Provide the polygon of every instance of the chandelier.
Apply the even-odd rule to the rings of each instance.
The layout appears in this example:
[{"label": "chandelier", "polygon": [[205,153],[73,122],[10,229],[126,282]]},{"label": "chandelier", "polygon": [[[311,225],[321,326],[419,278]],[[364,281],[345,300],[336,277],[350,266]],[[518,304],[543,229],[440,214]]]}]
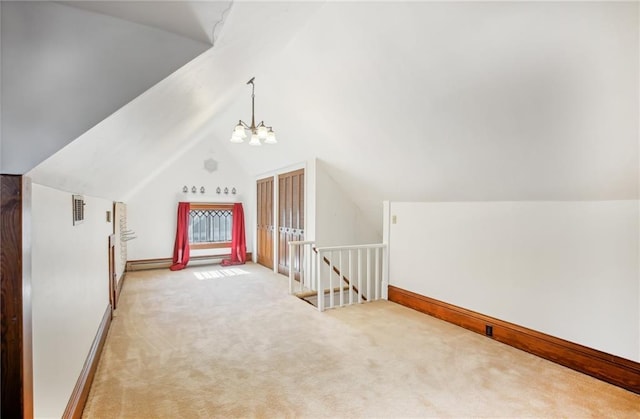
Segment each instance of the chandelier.
[{"label": "chandelier", "polygon": [[254,113],[255,109],[255,86],[254,81],[255,77],[252,77],[246,84],[252,84],[252,107],[251,124],[250,126],[241,120],[239,122],[235,127],[230,141],[234,143],[242,143],[247,136],[246,130],[250,131],[251,135],[249,145],[258,146],[262,145],[261,140],[262,140],[267,144],[273,144],[277,143],[276,137],[272,127],[265,125],[264,121],[259,122],[256,126]]}]

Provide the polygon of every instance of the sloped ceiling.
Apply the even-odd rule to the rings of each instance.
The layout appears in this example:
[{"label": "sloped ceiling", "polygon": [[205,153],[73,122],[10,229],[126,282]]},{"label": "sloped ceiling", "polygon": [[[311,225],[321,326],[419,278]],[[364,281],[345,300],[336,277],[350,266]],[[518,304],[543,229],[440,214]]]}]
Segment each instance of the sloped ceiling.
[{"label": "sloped ceiling", "polygon": [[[271,101],[267,116],[287,142],[286,148],[303,156],[311,153],[327,163],[334,176],[378,225],[382,200],[417,201],[601,200],[638,198],[639,41],[638,4],[575,3],[457,3],[342,3],[325,5],[282,52],[273,67],[266,69],[262,78],[268,80],[258,97]],[[258,151],[235,150],[254,171],[287,163],[283,153],[264,147]]]},{"label": "sloped ceiling", "polygon": [[[52,2],[2,1],[2,139],[3,151],[1,165],[3,173],[24,173],[98,123],[211,46],[208,36],[198,36],[197,25],[186,19],[189,3],[163,2],[160,6],[149,3],[129,5],[134,18],[129,21],[84,10],[80,7],[99,9],[103,1],[89,7],[85,2],[72,2],[74,7]],[[198,6],[208,30],[212,34],[215,18],[219,21],[229,2]],[[161,12],[175,17],[177,24],[168,25],[171,32],[162,27]],[[127,10],[126,3],[112,2],[111,7],[120,12]],[[193,33],[183,35],[179,29],[187,25]],[[147,19],[138,18],[143,10],[149,11]]]},{"label": "sloped ceiling", "polygon": [[214,41],[214,31],[216,36],[222,28],[224,15],[231,6],[231,1],[63,1],[58,2],[65,5],[99,13],[164,30],[192,39],[196,41],[213,45]]},{"label": "sloped ceiling", "polygon": [[222,127],[230,123],[224,115],[227,108],[241,98],[247,111],[250,98],[245,89],[245,84],[255,70],[256,64],[269,66],[274,57],[271,53],[287,43],[319,4],[259,3],[251,4],[249,14],[235,13],[236,8],[242,9],[250,4],[241,3],[231,9],[222,35],[215,48],[208,50],[82,135],[73,142],[32,170],[29,174],[35,182],[65,190],[125,201],[129,196],[200,141],[213,141],[221,147],[228,147],[227,141],[212,138],[212,127],[218,124]]},{"label": "sloped ceiling", "polygon": [[[34,180],[59,188],[123,200],[193,145],[202,141],[227,148],[239,166],[253,176],[317,156],[375,225],[380,225],[382,200],[422,201],[481,200],[593,200],[638,198],[639,3],[523,3],[519,2],[301,3],[234,3],[216,45],[79,137],[76,141],[32,171]],[[244,83],[256,75],[256,117],[275,127],[280,144],[255,148],[227,141],[237,119],[250,119],[250,89]]]}]

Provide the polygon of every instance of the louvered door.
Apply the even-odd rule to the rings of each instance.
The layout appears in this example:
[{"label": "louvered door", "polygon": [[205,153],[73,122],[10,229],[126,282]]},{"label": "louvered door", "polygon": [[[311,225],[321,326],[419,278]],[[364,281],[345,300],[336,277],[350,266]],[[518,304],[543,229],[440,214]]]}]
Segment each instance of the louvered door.
[{"label": "louvered door", "polygon": [[[278,272],[287,275],[289,274],[289,250],[288,241],[295,241],[304,240],[304,169],[278,175]],[[299,255],[295,254],[293,263],[295,271],[299,273],[300,261]]]},{"label": "louvered door", "polygon": [[257,180],[257,262],[266,267],[273,269],[273,258],[274,222],[273,212],[274,208],[274,181],[273,177]]}]

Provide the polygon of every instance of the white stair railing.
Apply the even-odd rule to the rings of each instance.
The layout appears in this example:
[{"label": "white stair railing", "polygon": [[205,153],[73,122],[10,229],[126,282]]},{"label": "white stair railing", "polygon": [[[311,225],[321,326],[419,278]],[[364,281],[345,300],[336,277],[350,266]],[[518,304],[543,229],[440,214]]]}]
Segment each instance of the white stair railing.
[{"label": "white stair railing", "polygon": [[[387,248],[385,244],[376,244],[324,247],[314,248],[315,241],[291,241],[289,245],[289,293],[293,295],[296,271],[294,266],[295,260],[299,261],[299,294],[308,291],[316,293],[318,310],[323,311],[327,308],[341,307],[349,304],[360,303],[382,299],[387,299]],[[325,294],[328,294],[328,301],[325,301]]]},{"label": "white stair railing", "polygon": [[[366,245],[339,246],[315,248],[317,252],[316,273],[316,289],[329,290],[328,305],[323,298],[318,297],[318,310],[323,311],[327,308],[342,307],[349,304],[368,302],[387,298],[386,278],[384,278],[386,270],[386,244],[368,244]],[[343,287],[344,282],[348,284],[346,296]],[[328,260],[328,269],[322,269],[326,262]],[[337,301],[334,290],[339,289]]]},{"label": "white stair railing", "polygon": [[[299,287],[298,292],[301,293],[307,290],[315,291],[315,284],[314,277],[316,258],[314,257],[313,248],[315,241],[289,241],[289,293],[294,294],[294,286],[296,271],[294,264],[297,259],[299,264],[297,272],[299,273]],[[295,258],[296,254],[299,258]]]}]

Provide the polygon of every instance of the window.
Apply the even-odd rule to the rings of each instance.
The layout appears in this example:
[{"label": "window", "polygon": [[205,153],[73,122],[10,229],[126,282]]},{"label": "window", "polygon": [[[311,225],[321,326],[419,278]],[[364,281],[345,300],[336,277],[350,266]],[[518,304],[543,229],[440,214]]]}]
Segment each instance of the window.
[{"label": "window", "polygon": [[229,247],[231,246],[232,229],[233,219],[233,204],[191,204],[189,216],[189,240],[191,249],[199,249]]}]

